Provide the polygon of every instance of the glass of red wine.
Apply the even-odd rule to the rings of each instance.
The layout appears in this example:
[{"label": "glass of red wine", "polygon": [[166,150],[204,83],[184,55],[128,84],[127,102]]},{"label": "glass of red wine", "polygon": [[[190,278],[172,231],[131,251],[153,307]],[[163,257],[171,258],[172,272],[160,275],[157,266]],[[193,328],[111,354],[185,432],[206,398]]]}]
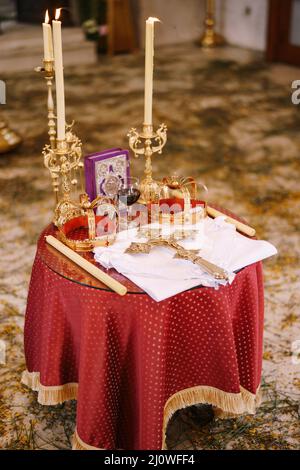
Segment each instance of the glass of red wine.
[{"label": "glass of red wine", "polygon": [[134,217],[131,210],[132,206],[140,199],[139,179],[135,177],[128,177],[120,186],[118,191],[118,195],[120,210],[121,215],[122,213],[122,219],[124,219],[124,215],[127,219],[128,225],[133,221]]}]

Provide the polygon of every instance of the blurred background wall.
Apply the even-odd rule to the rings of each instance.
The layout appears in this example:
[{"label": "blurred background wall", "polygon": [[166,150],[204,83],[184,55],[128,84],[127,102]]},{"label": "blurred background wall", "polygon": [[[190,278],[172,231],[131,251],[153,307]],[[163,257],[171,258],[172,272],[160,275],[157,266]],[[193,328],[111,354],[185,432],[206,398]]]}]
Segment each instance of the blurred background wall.
[{"label": "blurred background wall", "polygon": [[[164,24],[164,28],[157,29],[157,45],[163,45],[196,40],[203,30],[203,25],[205,10],[205,0],[130,0],[133,15],[133,19],[137,32],[137,38],[139,45],[144,46],[144,20],[149,16],[158,16]],[[216,0],[216,11],[219,30],[226,38],[229,44],[259,50],[266,50],[266,40],[268,4],[268,0]],[[12,18],[22,23],[40,23],[47,8],[53,11],[56,7],[65,6],[67,10],[64,14],[64,23],[78,25],[88,18],[91,14],[103,0],[0,0],[0,17]],[[7,27],[3,22],[3,28]]]},{"label": "blurred background wall", "polygon": [[[20,70],[24,67],[26,54],[28,69],[36,62],[42,51],[41,26],[46,9],[50,9],[52,18],[56,7],[63,7],[62,16],[64,27],[64,49],[66,65],[73,64],[80,45],[82,63],[95,61],[97,54],[111,54],[122,52],[133,52],[144,46],[144,23],[147,16],[158,16],[164,25],[156,28],[156,47],[184,43],[198,43],[204,29],[206,0],[27,0],[0,0],[0,18],[1,50],[0,71],[11,70]],[[237,46],[241,48],[262,52],[269,62],[276,61],[300,66],[300,0],[215,0],[216,31],[222,34],[228,45]],[[12,52],[18,50],[19,54],[17,61]],[[114,47],[110,48],[110,38],[113,37]]]},{"label": "blurred background wall", "polygon": [[220,31],[226,38],[229,44],[235,45],[256,50],[264,51],[266,48],[267,35],[268,17],[268,7],[269,0],[216,0],[217,21]]},{"label": "blurred background wall", "polygon": [[[219,31],[225,36],[229,44],[235,45],[261,51],[265,50],[266,46],[266,42],[268,18],[268,0],[216,0],[216,18]],[[197,40],[203,29],[203,24],[205,12],[205,0],[169,0],[165,1],[157,0],[136,0],[136,4],[139,4],[140,12],[140,22],[143,26],[144,19],[150,16],[158,16],[164,23],[164,27],[157,34],[157,40],[158,44],[169,44],[186,41]],[[140,39],[143,45],[143,33]]]}]

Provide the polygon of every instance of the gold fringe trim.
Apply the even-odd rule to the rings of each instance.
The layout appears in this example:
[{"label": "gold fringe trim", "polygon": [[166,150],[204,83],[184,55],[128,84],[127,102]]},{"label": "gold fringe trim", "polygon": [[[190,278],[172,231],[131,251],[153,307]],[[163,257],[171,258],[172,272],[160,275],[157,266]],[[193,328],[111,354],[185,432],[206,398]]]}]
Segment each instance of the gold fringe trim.
[{"label": "gold fringe trim", "polygon": [[253,394],[242,387],[240,387],[240,393],[228,393],[213,387],[199,386],[180,391],[171,396],[167,401],[164,408],[163,427],[162,450],[166,450],[166,432],[169,421],[175,412],[181,409],[198,404],[211,404],[214,408],[215,416],[221,419],[238,416],[244,414],[255,414],[256,408],[260,404],[261,398],[259,388],[256,394]]},{"label": "gold fringe trim", "polygon": [[[256,408],[261,403],[261,394],[259,388],[255,395],[240,386],[240,393],[230,393],[211,387],[200,386],[180,391],[169,398],[164,408],[163,427],[163,435],[162,450],[167,450],[166,441],[166,431],[168,423],[173,414],[180,409],[202,403],[213,404],[215,416],[221,419],[230,418],[234,418],[245,413],[250,414],[255,414]],[[72,450],[104,450],[89,445],[82,441],[78,434],[76,429],[72,439]]]},{"label": "gold fringe trim", "polygon": [[[255,414],[257,408],[261,402],[260,388],[255,395],[240,386],[240,393],[228,393],[213,387],[199,386],[179,391],[171,396],[167,401],[164,408],[163,425],[162,450],[166,450],[166,431],[169,421],[175,412],[181,409],[191,406],[203,403],[210,404],[214,407],[214,412],[216,417],[221,419],[232,418],[245,414]],[[72,399],[77,399],[78,383],[69,383],[59,386],[45,386],[40,383],[40,372],[29,372],[25,370],[22,375],[21,382],[31,389],[38,392],[38,402],[43,405],[56,405]],[[106,450],[91,446],[83,442],[75,429],[72,441],[72,450]]]},{"label": "gold fringe trim", "polygon": [[25,385],[31,389],[38,392],[38,402],[43,405],[55,405],[60,404],[68,400],[77,399],[78,385],[77,383],[69,383],[59,386],[45,386],[41,384],[40,379],[40,372],[29,372],[26,370],[22,373],[21,383]]},{"label": "gold fringe trim", "polygon": [[78,434],[77,430],[76,428],[72,438],[72,450],[107,450],[105,449],[101,449],[87,444],[82,441]]}]

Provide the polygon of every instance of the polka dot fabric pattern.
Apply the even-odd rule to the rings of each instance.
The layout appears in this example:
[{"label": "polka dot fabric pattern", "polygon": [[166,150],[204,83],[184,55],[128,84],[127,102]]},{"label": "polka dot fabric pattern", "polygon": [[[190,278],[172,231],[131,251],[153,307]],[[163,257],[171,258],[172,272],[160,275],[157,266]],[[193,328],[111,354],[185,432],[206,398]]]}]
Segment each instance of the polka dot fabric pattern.
[{"label": "polka dot fabric pattern", "polygon": [[[45,390],[55,390],[71,384],[76,386],[77,410],[76,434],[83,444],[101,449],[161,449],[165,405],[170,398],[184,390],[206,387],[234,398],[240,396],[241,388],[254,397],[259,387],[261,378],[263,319],[263,284],[261,263],[254,264],[239,272],[231,286],[222,287],[218,290],[202,287],[185,292],[158,303],[145,294],[133,293],[121,297],[112,292],[78,284],[52,271],[41,259],[38,250],[33,268],[27,306],[25,329],[25,350],[28,373],[39,373],[40,387]],[[201,393],[191,401],[201,402]],[[213,399],[208,401],[217,406]],[[186,403],[182,399],[182,408]]]}]

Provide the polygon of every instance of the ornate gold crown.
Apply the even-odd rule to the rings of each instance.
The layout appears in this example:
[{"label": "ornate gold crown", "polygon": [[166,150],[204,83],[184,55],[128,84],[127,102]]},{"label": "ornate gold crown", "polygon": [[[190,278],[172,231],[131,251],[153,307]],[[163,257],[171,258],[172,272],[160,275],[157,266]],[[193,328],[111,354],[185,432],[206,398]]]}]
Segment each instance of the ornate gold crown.
[{"label": "ornate gold crown", "polygon": [[[197,200],[197,184],[193,177],[179,177],[175,175],[172,176],[163,178],[159,188],[159,191],[157,201],[151,205],[156,203],[158,207],[156,210],[151,209],[151,222],[157,222],[161,224],[175,224],[182,225],[186,223],[189,224],[194,224],[198,223],[200,219],[204,217],[206,212],[206,202]],[[195,207],[199,207],[201,206],[203,210],[199,211],[192,211]]]},{"label": "ornate gold crown", "polygon": [[[83,193],[80,197],[80,204],[73,203],[75,207],[67,209],[63,217],[61,215],[61,222],[58,226],[60,240],[75,251],[82,252],[92,251],[97,246],[108,246],[112,244],[116,238],[117,224],[117,218],[116,220],[117,210],[109,198],[100,196],[90,203],[87,193]],[[96,235],[96,228],[98,223],[105,222],[105,218],[109,222],[110,230],[98,237]],[[97,215],[94,213],[97,207]],[[81,237],[82,233],[85,238]]]}]

